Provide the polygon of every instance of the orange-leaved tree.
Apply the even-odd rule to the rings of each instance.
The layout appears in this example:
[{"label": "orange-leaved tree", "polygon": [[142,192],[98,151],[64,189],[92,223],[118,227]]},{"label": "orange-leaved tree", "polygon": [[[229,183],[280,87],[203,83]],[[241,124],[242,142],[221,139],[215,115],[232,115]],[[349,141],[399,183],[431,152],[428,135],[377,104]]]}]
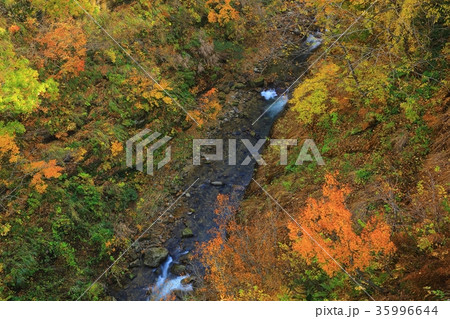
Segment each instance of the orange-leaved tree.
[{"label": "orange-leaved tree", "polygon": [[276,213],[272,212],[260,214],[248,224],[236,221],[236,212],[230,203],[227,195],[218,194],[216,210],[218,228],[213,231],[213,235],[211,240],[200,245],[199,253],[202,264],[206,266],[205,283],[205,289],[203,289],[207,299],[236,300],[273,300],[283,293],[285,289],[281,280],[282,274],[280,264],[281,260],[277,257],[278,245],[277,231],[278,227]]},{"label": "orange-leaved tree", "polygon": [[390,241],[391,227],[384,222],[382,214],[372,216],[359,232],[355,231],[352,219],[352,214],[345,205],[345,198],[350,192],[349,188],[340,184],[332,174],[327,174],[325,183],[322,188],[324,198],[318,199],[309,198],[306,206],[295,218],[296,222],[289,222],[289,236],[293,242],[292,249],[298,253],[310,264],[316,261],[325,272],[331,276],[341,268],[326,254],[329,254],[349,272],[365,269],[372,264],[380,254],[388,255],[395,251],[395,245]]},{"label": "orange-leaved tree", "polygon": [[207,0],[205,5],[209,8],[208,21],[212,23],[218,22],[220,26],[225,26],[228,22],[239,19],[239,13],[235,8],[239,3],[239,1],[233,0]]},{"label": "orange-leaved tree", "polygon": [[218,94],[218,90],[215,88],[211,88],[199,98],[199,104],[200,108],[193,110],[189,115],[193,117],[199,124],[200,126],[204,124],[205,120],[215,120],[220,111],[221,111],[222,107],[219,101]]},{"label": "orange-leaved tree", "polygon": [[26,167],[26,171],[34,175],[31,180],[30,185],[35,187],[36,190],[40,193],[44,193],[48,186],[43,179],[44,176],[46,179],[57,178],[61,176],[61,172],[63,168],[57,165],[56,160],[51,160],[47,162],[43,161],[32,162]]},{"label": "orange-leaved tree", "polygon": [[80,72],[84,71],[86,56],[86,45],[87,41],[83,29],[74,21],[69,20],[68,22],[59,22],[52,25],[49,31],[41,35],[37,39],[38,43],[42,46],[42,50],[43,58],[38,62],[42,65],[45,65],[52,75],[54,72],[56,77],[60,78],[64,76],[70,77],[74,77],[78,76]]}]

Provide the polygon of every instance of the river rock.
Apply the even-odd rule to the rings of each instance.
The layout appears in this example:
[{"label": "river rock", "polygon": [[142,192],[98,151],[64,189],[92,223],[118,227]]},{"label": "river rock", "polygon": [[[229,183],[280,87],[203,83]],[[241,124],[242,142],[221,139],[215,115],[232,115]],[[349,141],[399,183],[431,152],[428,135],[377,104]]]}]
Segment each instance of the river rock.
[{"label": "river rock", "polygon": [[181,264],[173,264],[170,270],[173,274],[179,276],[186,272],[186,266],[185,266]]},{"label": "river rock", "polygon": [[141,263],[140,259],[137,259],[135,260],[129,264],[129,267],[132,268],[138,267],[142,264]]},{"label": "river rock", "polygon": [[137,247],[132,247],[132,248],[131,250],[130,248],[129,255],[132,260],[135,260],[139,258],[140,256],[140,250],[139,246],[135,246]]},{"label": "river rock", "polygon": [[192,230],[188,227],[186,227],[182,232],[182,238],[186,238],[193,237],[194,235]]},{"label": "river rock", "polygon": [[179,258],[179,262],[183,264],[187,264],[189,263],[192,256],[191,253],[188,253],[183,255]]},{"label": "river rock", "polygon": [[158,267],[167,257],[169,252],[166,248],[162,247],[153,247],[144,251],[144,264],[147,266],[154,268]]},{"label": "river rock", "polygon": [[257,78],[252,81],[250,81],[250,85],[253,87],[260,87],[264,86],[264,82],[265,80],[263,76]]}]

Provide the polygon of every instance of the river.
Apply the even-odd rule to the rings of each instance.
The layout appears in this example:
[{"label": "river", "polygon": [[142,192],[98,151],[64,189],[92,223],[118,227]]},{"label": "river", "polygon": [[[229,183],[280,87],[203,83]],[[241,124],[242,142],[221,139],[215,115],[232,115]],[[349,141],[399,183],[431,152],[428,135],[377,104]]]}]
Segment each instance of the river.
[{"label": "river", "polygon": [[[231,206],[238,207],[251,180],[257,163],[253,160],[247,165],[240,165],[249,154],[248,150],[240,140],[248,139],[254,146],[259,139],[265,139],[269,136],[273,123],[282,112],[286,105],[288,100],[287,96],[276,97],[288,84],[292,77],[286,76],[283,80],[273,84],[277,87],[258,92],[250,87],[231,92],[236,100],[244,106],[245,112],[231,111],[222,122],[220,126],[210,132],[208,138],[224,139],[224,154],[228,154],[228,139],[236,139],[236,165],[229,165],[226,155],[224,161],[211,161],[194,167],[186,181],[186,185],[191,184],[195,179],[199,179],[189,191],[189,196],[185,199],[187,206],[191,209],[174,226],[171,237],[165,244],[170,254],[158,269],[141,266],[133,269],[134,277],[123,289],[113,291],[112,295],[118,300],[165,300],[174,298],[172,292],[176,291],[178,298],[185,292],[190,292],[196,287],[187,279],[202,276],[203,272],[202,266],[195,262],[189,262],[186,266],[186,275],[176,275],[169,270],[175,264],[186,263],[188,253],[194,251],[197,243],[207,241],[210,237],[209,230],[216,226],[214,213],[216,199],[219,194],[228,195]],[[305,62],[311,51],[317,48],[316,41],[312,47],[306,49],[307,54],[300,55],[296,64],[291,60],[292,65],[277,71],[296,74],[304,68]],[[186,238],[181,235],[186,226],[191,230],[194,236]],[[311,46],[312,37],[308,37],[304,45]],[[262,113],[266,113],[254,125],[252,124]]]}]

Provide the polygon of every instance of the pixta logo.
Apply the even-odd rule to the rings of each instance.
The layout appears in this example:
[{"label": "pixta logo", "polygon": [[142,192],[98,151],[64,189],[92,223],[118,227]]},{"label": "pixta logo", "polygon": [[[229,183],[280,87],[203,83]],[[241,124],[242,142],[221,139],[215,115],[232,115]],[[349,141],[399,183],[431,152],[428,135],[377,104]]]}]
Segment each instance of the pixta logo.
[{"label": "pixta logo", "polygon": [[[126,165],[132,169],[133,165],[134,146],[136,145],[136,158],[135,163],[137,171],[144,172],[144,156],[146,159],[146,171],[148,175],[153,175],[154,171],[154,152],[171,140],[171,137],[165,136],[156,142],[156,139],[162,135],[158,132],[151,133],[150,129],[145,129],[126,141]],[[156,165],[158,170],[171,161],[171,148],[169,145],[165,150],[164,158]],[[145,156],[144,155],[144,149],[147,148]]]},{"label": "pixta logo", "polygon": [[[210,161],[224,161],[224,140],[220,139],[194,139],[193,144],[193,165],[200,165],[202,156]],[[249,154],[246,157],[242,163],[237,163],[237,139],[228,139],[228,165],[241,165],[243,166],[251,164],[252,158],[257,162],[258,165],[267,165],[260,153],[261,149],[266,142],[266,139],[260,139],[253,145],[250,140],[246,139],[240,140]],[[299,154],[295,163],[295,165],[303,165],[304,162],[309,162],[316,161],[318,165],[326,165],[316,145],[312,139],[306,139],[302,146]],[[298,141],[294,139],[272,139],[270,142],[270,146],[275,146],[280,148],[280,165],[288,165],[288,146],[298,146]],[[206,154],[200,151],[202,146],[214,146],[216,151],[214,154]]]},{"label": "pixta logo", "polygon": [[[253,159],[259,165],[267,165],[260,152],[264,144],[268,141],[270,146],[279,148],[280,156],[279,165],[288,165],[288,146],[298,146],[298,141],[294,139],[271,139],[273,140],[260,139],[253,145],[250,140],[246,139],[239,140],[233,139],[228,139],[228,145],[227,164],[232,166],[237,165],[245,166],[250,164]],[[162,133],[157,132],[151,133],[150,129],[145,129],[126,141],[126,165],[131,168],[135,165],[138,171],[144,172],[145,165],[147,175],[154,175],[154,152],[160,148],[173,138],[165,136],[158,140]],[[225,161],[224,156],[224,139],[193,139],[193,165],[201,165],[201,159],[202,157],[210,161]],[[310,162],[314,161],[319,165],[326,165],[316,145],[312,139],[307,139],[304,141],[294,165],[302,165],[306,162]],[[171,161],[171,146],[166,146],[164,154],[164,158],[155,166],[160,169]],[[239,163],[237,161],[237,142],[244,144],[247,155],[243,161]],[[206,154],[201,151],[202,146],[209,147],[213,146],[216,152],[212,154]],[[144,158],[146,158],[146,164],[144,165]],[[146,153],[144,155],[144,149],[146,149]],[[134,147],[136,150],[134,154]]]}]

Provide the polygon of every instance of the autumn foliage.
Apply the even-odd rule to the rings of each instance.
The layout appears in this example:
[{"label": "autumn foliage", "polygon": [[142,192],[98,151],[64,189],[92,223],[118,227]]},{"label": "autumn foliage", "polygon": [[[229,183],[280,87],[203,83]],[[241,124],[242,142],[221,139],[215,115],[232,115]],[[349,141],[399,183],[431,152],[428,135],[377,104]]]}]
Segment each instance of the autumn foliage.
[{"label": "autumn foliage", "polygon": [[326,273],[331,276],[342,269],[330,257],[334,259],[349,272],[353,272],[357,270],[363,270],[372,264],[380,253],[388,255],[395,251],[395,246],[390,240],[391,228],[383,221],[383,215],[372,216],[359,233],[355,231],[351,213],[345,205],[345,197],[349,194],[350,189],[339,184],[335,176],[329,174],[325,177],[326,181],[322,188],[323,196],[320,200],[309,198],[304,209],[295,217],[296,222],[291,221],[288,226],[290,239],[293,241],[292,248],[310,264],[316,261]]},{"label": "autumn foliage", "polygon": [[[133,254],[119,255],[146,229],[183,185],[202,169],[183,165],[192,159],[191,138],[222,136],[257,137],[270,130],[270,138],[313,139],[327,165],[317,167],[314,162],[297,165],[292,160],[297,147],[289,147],[288,166],[279,165],[279,151],[267,147],[267,165],[256,170],[253,177],[293,216],[295,222],[252,182],[240,204],[228,194],[218,195],[214,217],[218,222],[208,242],[199,243],[198,260],[206,267],[203,286],[193,292],[195,298],[234,300],[325,300],[366,298],[362,287],[379,299],[447,300],[450,296],[450,248],[449,159],[450,126],[448,85],[449,81],[448,5],[445,1],[427,0],[263,0],[3,0],[0,5],[0,300],[73,300],[78,298],[113,260],[117,261],[82,299],[107,299],[110,292],[130,278]],[[144,128],[172,137],[172,163],[151,177],[125,166],[125,142]],[[251,123],[266,104],[259,92],[271,88],[290,90],[290,104],[273,124]],[[141,238],[149,243],[167,243],[172,230],[171,220],[196,219],[196,213],[178,219],[189,207],[176,207]],[[322,41],[312,53],[306,40],[311,34]],[[224,187],[212,187],[228,192],[231,175],[223,174]],[[336,262],[358,280],[358,286],[340,269]],[[201,284],[202,272],[192,281]],[[205,169],[215,169],[217,162]],[[340,171],[339,176],[326,173]]]},{"label": "autumn foliage", "polygon": [[276,215],[272,212],[267,212],[251,225],[243,225],[237,221],[235,208],[231,205],[229,197],[220,193],[217,198],[215,213],[217,217],[218,228],[212,231],[212,239],[199,247],[199,255],[202,262],[206,267],[205,286],[202,291],[207,299],[236,300],[271,300],[276,299],[278,294],[283,291],[283,284],[280,280],[279,263],[277,256],[277,227],[278,221]]},{"label": "autumn foliage", "polygon": [[138,73],[138,71],[134,70],[125,82],[130,87],[129,92],[128,100],[133,103],[136,108],[151,112],[163,112],[167,108],[175,108],[176,106],[171,98],[166,94],[171,92],[172,90],[167,80],[162,80],[156,83],[146,76]]},{"label": "autumn foliage", "polygon": [[298,214],[293,214],[295,222],[291,220],[282,212],[267,211],[253,215],[250,221],[245,222],[239,218],[239,213],[230,204],[228,196],[222,195],[217,196],[216,209],[218,228],[212,232],[212,238],[206,243],[200,244],[199,255],[206,268],[204,292],[207,298],[227,300],[256,300],[301,299],[305,298],[305,288],[314,277],[311,273],[316,272],[315,267],[326,274],[329,278],[338,277],[348,279],[337,263],[354,276],[365,272],[369,269],[382,269],[396,249],[390,238],[391,229],[384,220],[383,215],[373,216],[358,229],[353,221],[352,214],[345,206],[345,198],[351,190],[337,181],[335,175],[327,174],[322,190],[323,194],[320,199],[309,198]]},{"label": "autumn foliage", "polygon": [[5,135],[0,135],[0,158],[6,157],[7,161],[10,163],[16,162],[18,158],[19,153],[19,149],[16,144],[15,145],[14,139],[11,135],[7,134],[3,134]]},{"label": "autumn foliage", "polygon": [[64,76],[71,77],[77,76],[85,68],[86,52],[86,43],[87,41],[82,28],[74,21],[54,23],[49,30],[37,38],[37,42],[41,45],[43,50],[42,53],[43,56],[40,61],[41,65],[46,65],[55,72],[55,77],[60,78]]},{"label": "autumn foliage", "polygon": [[43,193],[47,189],[47,185],[43,178],[47,179],[56,178],[61,176],[61,172],[63,168],[57,165],[55,160],[50,160],[49,162],[41,161],[34,162],[30,163],[26,170],[34,174],[31,180],[30,185],[36,188],[39,193]]},{"label": "autumn foliage", "polygon": [[195,110],[189,113],[199,124],[199,125],[203,125],[207,120],[216,120],[217,116],[222,108],[218,98],[218,91],[216,88],[212,88],[202,95],[199,99],[199,107]]},{"label": "autumn foliage", "polygon": [[335,64],[332,63],[328,64],[322,64],[319,69],[315,72],[314,76],[303,81],[297,86],[289,103],[293,104],[293,108],[298,114],[299,121],[304,124],[311,124],[315,118],[324,114],[325,113],[333,111],[332,106],[338,104],[338,101],[332,99],[330,92],[335,86],[337,82],[337,75],[340,68]]},{"label": "autumn foliage", "polygon": [[212,23],[216,22],[223,26],[231,21],[237,20],[239,17],[239,13],[235,7],[240,2],[235,0],[207,0],[206,3],[207,6],[210,10],[208,16],[208,21]]}]

